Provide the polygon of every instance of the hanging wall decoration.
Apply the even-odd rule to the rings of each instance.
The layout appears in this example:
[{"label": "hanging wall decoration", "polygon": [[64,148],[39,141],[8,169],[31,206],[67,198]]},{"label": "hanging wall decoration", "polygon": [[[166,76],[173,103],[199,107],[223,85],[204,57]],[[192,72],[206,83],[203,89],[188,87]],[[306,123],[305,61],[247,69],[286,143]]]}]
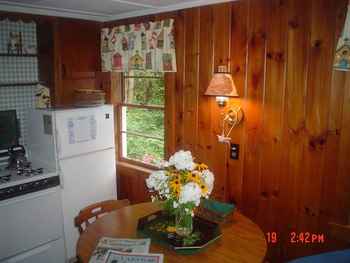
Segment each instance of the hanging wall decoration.
[{"label": "hanging wall decoration", "polygon": [[37,88],[35,95],[36,99],[35,104],[36,108],[49,108],[51,107],[50,90],[49,88],[38,83]]},{"label": "hanging wall decoration", "polygon": [[335,70],[348,71],[350,70],[350,16],[349,5],[348,7],[347,14],[345,23],[341,37],[339,39],[337,46],[334,63],[334,68]]},{"label": "hanging wall decoration", "polygon": [[174,19],[168,19],[161,21],[135,24],[118,26],[113,28],[103,28],[101,32],[101,47],[102,71],[106,72],[110,71],[125,72],[132,70],[151,70],[155,72],[176,72],[176,60],[174,34]]}]

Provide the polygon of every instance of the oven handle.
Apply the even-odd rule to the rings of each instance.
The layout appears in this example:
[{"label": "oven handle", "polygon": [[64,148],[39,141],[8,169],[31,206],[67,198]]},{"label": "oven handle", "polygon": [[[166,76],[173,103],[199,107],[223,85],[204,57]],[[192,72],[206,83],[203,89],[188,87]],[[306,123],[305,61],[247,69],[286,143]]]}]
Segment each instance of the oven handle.
[{"label": "oven handle", "polygon": [[28,200],[35,199],[39,197],[57,192],[61,188],[58,186],[48,189],[42,190],[38,192],[28,193],[30,194],[25,194],[22,196],[17,197],[9,199],[2,201],[0,201],[0,207],[13,204],[20,202],[22,202]]},{"label": "oven handle", "polygon": [[9,263],[14,263],[21,262],[26,259],[43,253],[47,251],[51,248],[51,244],[50,243],[39,247],[37,247],[31,250],[18,255],[11,258],[4,262]]}]

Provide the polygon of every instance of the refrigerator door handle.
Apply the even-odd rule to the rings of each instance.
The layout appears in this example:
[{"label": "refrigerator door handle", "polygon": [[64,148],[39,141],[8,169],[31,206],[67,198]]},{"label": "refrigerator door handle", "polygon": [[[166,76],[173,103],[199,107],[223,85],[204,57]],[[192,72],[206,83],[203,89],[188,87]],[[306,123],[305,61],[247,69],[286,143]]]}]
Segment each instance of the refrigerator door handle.
[{"label": "refrigerator door handle", "polygon": [[61,147],[62,149],[61,144],[61,140],[60,135],[57,129],[56,128],[55,132],[57,143],[57,155],[60,156],[61,152]]}]

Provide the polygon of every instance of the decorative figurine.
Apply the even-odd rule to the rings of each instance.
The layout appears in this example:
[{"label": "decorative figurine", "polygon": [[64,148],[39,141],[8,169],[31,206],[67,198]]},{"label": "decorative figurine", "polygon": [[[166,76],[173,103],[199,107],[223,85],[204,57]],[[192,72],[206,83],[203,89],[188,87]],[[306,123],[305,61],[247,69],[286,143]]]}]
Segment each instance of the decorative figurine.
[{"label": "decorative figurine", "polygon": [[9,36],[8,47],[8,53],[11,54],[21,54],[22,52],[22,37],[20,32],[10,32]]},{"label": "decorative figurine", "polygon": [[51,104],[50,96],[50,92],[49,88],[40,84],[37,85],[37,90],[35,95],[36,97],[36,108],[50,108]]}]

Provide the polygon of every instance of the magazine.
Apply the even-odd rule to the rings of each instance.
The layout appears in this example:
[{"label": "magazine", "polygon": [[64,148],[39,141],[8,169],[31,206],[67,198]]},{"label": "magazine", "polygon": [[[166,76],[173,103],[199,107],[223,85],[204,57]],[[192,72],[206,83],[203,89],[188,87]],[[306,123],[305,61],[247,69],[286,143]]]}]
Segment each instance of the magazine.
[{"label": "magazine", "polygon": [[109,250],[105,259],[104,263],[163,263],[163,254],[153,254],[135,253],[131,254],[127,253],[124,253],[112,250]]},{"label": "magazine", "polygon": [[105,262],[106,257],[109,250],[112,250],[120,252],[129,253],[138,253],[143,254],[149,252],[150,243],[150,239],[127,239],[115,238],[103,237],[99,240],[98,244],[91,257],[89,263],[101,263]]}]

